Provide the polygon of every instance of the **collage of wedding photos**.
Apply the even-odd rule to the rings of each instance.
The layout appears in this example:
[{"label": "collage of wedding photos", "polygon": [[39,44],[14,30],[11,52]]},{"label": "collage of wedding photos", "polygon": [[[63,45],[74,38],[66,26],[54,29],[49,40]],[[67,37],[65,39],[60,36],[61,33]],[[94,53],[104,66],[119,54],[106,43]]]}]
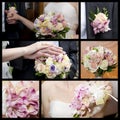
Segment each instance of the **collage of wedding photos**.
[{"label": "collage of wedding photos", "polygon": [[2,59],[1,70],[1,80],[1,119],[10,118],[32,118],[36,119],[41,118],[119,118],[118,102],[119,67],[119,58],[118,54],[119,50],[118,18],[119,20],[118,7],[119,1],[99,2],[74,1],[58,2],[32,1],[28,2],[18,1],[7,2],[2,0],[0,5],[1,17],[1,50]]}]

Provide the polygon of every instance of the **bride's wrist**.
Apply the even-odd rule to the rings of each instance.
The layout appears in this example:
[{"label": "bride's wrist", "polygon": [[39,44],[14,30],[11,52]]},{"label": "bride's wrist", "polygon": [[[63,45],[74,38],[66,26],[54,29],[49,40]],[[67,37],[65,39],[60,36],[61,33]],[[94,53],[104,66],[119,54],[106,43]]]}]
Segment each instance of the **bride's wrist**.
[{"label": "bride's wrist", "polygon": [[29,48],[27,47],[23,47],[21,51],[23,55],[24,57],[24,55],[28,55],[29,53]]},{"label": "bride's wrist", "polygon": [[22,22],[23,21],[23,17],[17,14],[17,20],[21,21]]}]

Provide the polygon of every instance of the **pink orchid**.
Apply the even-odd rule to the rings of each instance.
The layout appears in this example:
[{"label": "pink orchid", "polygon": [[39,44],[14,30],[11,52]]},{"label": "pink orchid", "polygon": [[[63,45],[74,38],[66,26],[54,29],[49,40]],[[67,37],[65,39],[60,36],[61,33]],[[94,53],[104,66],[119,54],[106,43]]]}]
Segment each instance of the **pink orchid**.
[{"label": "pink orchid", "polygon": [[6,116],[10,118],[18,118],[16,117],[23,118],[27,118],[31,116],[32,115],[37,115],[39,111],[39,97],[36,93],[36,90],[33,88],[26,88],[22,90],[18,93],[20,94],[13,93],[10,91],[8,91],[8,96],[6,102],[7,105],[7,109]]}]

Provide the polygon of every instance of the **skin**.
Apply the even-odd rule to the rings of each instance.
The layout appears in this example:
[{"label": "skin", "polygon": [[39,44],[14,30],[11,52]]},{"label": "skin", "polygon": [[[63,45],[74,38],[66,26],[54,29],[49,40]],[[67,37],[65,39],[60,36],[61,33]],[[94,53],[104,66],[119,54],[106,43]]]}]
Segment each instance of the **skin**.
[{"label": "skin", "polygon": [[[70,103],[71,99],[72,99],[74,94],[72,94],[74,90],[75,87],[82,83],[88,82],[86,81],[45,81],[44,83],[43,81],[42,88],[42,93],[45,93],[43,94],[42,95],[42,116],[46,118],[46,117],[49,118],[50,116],[49,117],[50,102],[54,100],[59,100],[66,103]],[[114,114],[112,113],[116,112],[111,110],[111,113],[107,108],[106,110],[106,106],[111,106],[111,98],[106,104],[102,110],[98,113],[95,115],[91,117],[96,118],[101,118],[107,115]],[[107,80],[106,82],[108,82]]]},{"label": "skin", "polygon": [[25,47],[12,48],[8,49],[3,49],[2,52],[2,62],[4,62],[12,60],[23,56],[24,58],[29,59],[35,59],[41,56],[46,57],[52,56],[54,55],[58,55],[62,53],[64,53],[61,47],[58,47],[54,45],[47,43],[46,43],[37,42],[33,44]]},{"label": "skin", "polygon": [[[14,11],[12,11],[6,10],[5,12],[7,15],[7,20],[8,24],[15,24],[17,20],[18,21],[22,22],[25,26],[31,30],[35,29],[34,28],[34,23],[31,21],[21,16]],[[68,2],[76,9],[77,15],[78,13],[78,2]],[[73,35],[74,40],[75,39],[78,39],[80,37],[77,35]],[[46,6],[48,3],[49,2],[44,2],[44,6]],[[79,25],[75,25],[76,30],[77,28],[77,26]]]}]

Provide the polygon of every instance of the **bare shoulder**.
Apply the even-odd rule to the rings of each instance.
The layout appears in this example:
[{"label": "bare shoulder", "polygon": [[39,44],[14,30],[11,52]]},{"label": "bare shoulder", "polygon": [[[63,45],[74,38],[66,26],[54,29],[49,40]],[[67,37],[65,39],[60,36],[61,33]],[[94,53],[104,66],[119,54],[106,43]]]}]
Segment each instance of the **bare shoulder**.
[{"label": "bare shoulder", "polygon": [[69,3],[75,7],[75,8],[78,7],[78,2],[71,2]]},{"label": "bare shoulder", "polygon": [[53,90],[56,84],[56,82],[54,81],[46,81],[42,83],[42,90],[45,91],[50,91],[52,88]]}]

